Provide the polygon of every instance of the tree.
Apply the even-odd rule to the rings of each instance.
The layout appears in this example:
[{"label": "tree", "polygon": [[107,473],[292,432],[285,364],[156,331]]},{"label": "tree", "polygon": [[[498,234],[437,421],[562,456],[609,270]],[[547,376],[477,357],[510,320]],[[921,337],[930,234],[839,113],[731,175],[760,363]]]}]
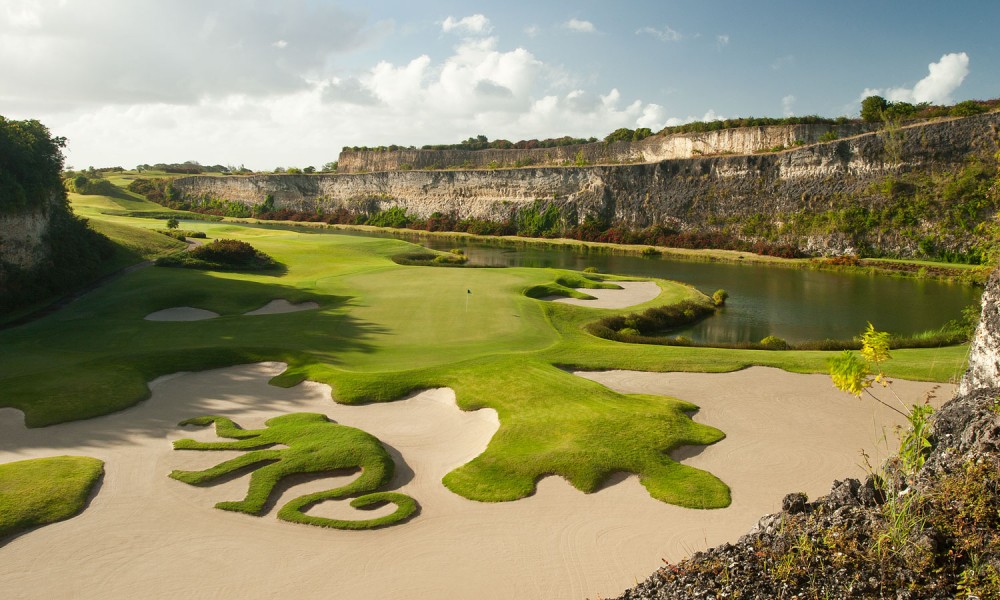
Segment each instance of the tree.
[{"label": "tree", "polygon": [[634,138],[635,132],[628,128],[619,128],[606,136],[603,140],[607,143],[622,141],[632,141]]},{"label": "tree", "polygon": [[949,112],[950,116],[962,117],[978,115],[990,110],[986,107],[973,100],[968,100],[959,103],[952,107]]},{"label": "tree", "polygon": [[873,95],[865,98],[861,104],[861,111],[860,115],[862,120],[869,123],[874,123],[882,121],[884,113],[888,107],[888,102],[882,96]]},{"label": "tree", "polygon": [[322,172],[336,172],[338,168],[338,161],[334,161],[332,162],[328,162],[324,164],[322,168]]},{"label": "tree", "polygon": [[45,202],[51,190],[62,189],[60,173],[63,167],[62,149],[65,145],[65,138],[51,136],[49,130],[37,120],[14,121],[0,116],[0,212],[7,208],[20,209]]},{"label": "tree", "polygon": [[166,222],[166,229],[177,229],[179,226],[179,220],[175,217],[170,217]]},{"label": "tree", "polygon": [[311,174],[316,172],[316,168],[313,166],[308,166],[303,169],[303,173]]}]

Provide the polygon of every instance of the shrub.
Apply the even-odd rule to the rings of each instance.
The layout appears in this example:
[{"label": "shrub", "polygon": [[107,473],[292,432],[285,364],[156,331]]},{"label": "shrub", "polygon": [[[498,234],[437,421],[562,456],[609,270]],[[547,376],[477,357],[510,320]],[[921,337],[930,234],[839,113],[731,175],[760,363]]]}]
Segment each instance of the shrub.
[{"label": "shrub", "polygon": [[728,292],[723,289],[718,289],[713,293],[712,297],[713,303],[717,306],[723,306],[725,303],[729,296]]},{"label": "shrub", "polygon": [[950,116],[962,117],[978,115],[987,112],[989,109],[985,106],[973,100],[968,100],[959,103],[952,107],[949,112]]},{"label": "shrub", "polygon": [[179,220],[174,217],[170,217],[166,222],[166,229],[177,229],[179,226]]},{"label": "shrub", "polygon": [[760,345],[765,349],[770,350],[787,350],[789,347],[788,343],[783,339],[775,336],[767,336],[760,341]]},{"label": "shrub", "polygon": [[219,239],[207,244],[196,247],[189,252],[184,251],[160,258],[156,262],[156,266],[216,269],[255,270],[263,270],[276,267],[278,263],[272,258],[246,242],[227,239]]}]

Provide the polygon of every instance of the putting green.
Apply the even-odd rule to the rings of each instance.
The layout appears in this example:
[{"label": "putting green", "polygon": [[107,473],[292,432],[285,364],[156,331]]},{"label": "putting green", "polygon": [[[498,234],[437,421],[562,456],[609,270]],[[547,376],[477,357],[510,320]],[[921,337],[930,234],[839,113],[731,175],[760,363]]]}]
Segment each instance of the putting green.
[{"label": "putting green", "polygon": [[89,496],[103,473],[104,462],[94,458],[79,456],[58,456],[54,457],[39,458],[0,464],[0,539],[35,527],[69,519],[83,510]]},{"label": "putting green", "polygon": [[[527,297],[524,292],[579,278],[578,272],[525,268],[489,269],[399,266],[390,257],[417,248],[399,240],[258,228],[211,222],[185,222],[182,228],[205,231],[210,236],[246,240],[284,265],[271,273],[206,272],[183,269],[148,268],[130,274],[39,321],[0,333],[0,405],[21,409],[31,427],[100,415],[129,406],[149,396],[146,382],[163,374],[265,360],[281,360],[290,367],[272,383],[287,386],[309,379],[331,384],[338,403],[392,401],[416,390],[451,386],[462,409],[495,408],[501,427],[484,454],[444,478],[451,490],[477,500],[510,500],[530,494],[541,476],[558,473],[581,490],[592,491],[615,471],[636,472],[654,497],[683,506],[716,507],[729,504],[728,488],[712,475],[674,462],[666,454],[679,445],[713,443],[723,432],[691,421],[683,412],[695,408],[673,398],[625,396],[571,375],[558,367],[723,371],[759,364],[803,372],[822,372],[831,353],[743,351],[622,344],[592,337],[581,327],[598,318],[686,300],[708,300],[694,289],[674,282],[657,281],[663,292],[655,300],[623,310],[606,310],[549,303]],[[891,374],[943,381],[962,369],[965,348],[897,351]],[[196,322],[151,322],[144,315],[181,305],[219,312],[220,318]],[[242,315],[275,299],[317,302],[318,310],[259,316]],[[161,223],[115,215],[106,217],[138,238]],[[92,203],[88,210],[93,219],[106,218]]]}]

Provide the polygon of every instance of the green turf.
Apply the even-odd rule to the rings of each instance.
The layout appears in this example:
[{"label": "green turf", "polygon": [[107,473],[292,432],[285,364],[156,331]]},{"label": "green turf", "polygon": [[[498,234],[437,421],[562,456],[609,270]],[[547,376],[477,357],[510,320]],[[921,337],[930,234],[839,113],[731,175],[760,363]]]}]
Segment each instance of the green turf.
[{"label": "green turf", "polygon": [[[397,524],[411,518],[418,509],[416,501],[404,494],[377,491],[392,479],[395,463],[378,439],[361,430],[330,422],[325,415],[314,413],[294,413],[269,419],[262,430],[244,430],[227,418],[215,416],[197,417],[183,421],[181,425],[215,425],[217,434],[233,441],[202,442],[184,438],[173,443],[175,449],[204,450],[248,450],[246,454],[201,471],[172,471],[170,477],[194,485],[206,484],[235,471],[253,467],[247,494],[243,500],[219,502],[217,508],[257,515],[263,512],[277,485],[283,478],[296,474],[331,473],[346,469],[361,469],[360,475],[347,485],[298,497],[285,504],[278,512],[278,518],[288,521],[340,529],[369,529]],[[350,505],[356,508],[373,508],[388,502],[398,506],[394,512],[383,517],[359,520],[330,519],[306,514],[308,508],[323,501],[356,496]],[[286,446],[279,449],[273,445]]]},{"label": "green turf", "polygon": [[[0,333],[0,405],[22,409],[30,427],[95,416],[128,407],[148,396],[146,382],[160,375],[263,360],[282,360],[290,367],[272,383],[289,386],[307,379],[331,384],[336,401],[347,403],[392,401],[416,390],[445,386],[453,388],[462,409],[495,408],[501,427],[483,455],[446,476],[446,484],[460,495],[481,500],[511,500],[531,493],[538,479],[551,473],[563,476],[581,490],[592,491],[614,471],[636,472],[654,497],[680,505],[712,507],[728,505],[728,488],[710,474],[672,462],[666,452],[679,445],[712,443],[723,433],[692,422],[682,413],[692,407],[672,398],[622,395],[568,373],[562,367],[589,369],[625,368],[652,371],[728,371],[762,364],[798,372],[823,372],[832,353],[713,349],[626,344],[595,338],[582,326],[608,314],[621,314],[704,296],[689,286],[658,280],[663,293],[653,301],[618,311],[555,304],[528,297],[527,290],[615,285],[613,276],[599,283],[572,271],[524,268],[490,269],[400,266],[389,257],[418,249],[404,241],[246,227],[224,223],[193,222],[185,226],[210,236],[246,240],[287,267],[283,273],[228,273],[156,268],[136,271],[43,320]],[[964,366],[966,347],[895,351],[889,375],[936,381],[952,380]],[[217,311],[221,318],[188,323],[143,321],[145,314],[181,305]],[[242,314],[277,299],[318,302],[319,310],[247,317]],[[142,220],[110,215],[93,217],[119,224],[145,224]]]},{"label": "green turf", "polygon": [[19,461],[0,465],[0,539],[40,526],[68,519],[80,513],[103,472],[103,462],[94,458],[75,456],[59,456]]}]

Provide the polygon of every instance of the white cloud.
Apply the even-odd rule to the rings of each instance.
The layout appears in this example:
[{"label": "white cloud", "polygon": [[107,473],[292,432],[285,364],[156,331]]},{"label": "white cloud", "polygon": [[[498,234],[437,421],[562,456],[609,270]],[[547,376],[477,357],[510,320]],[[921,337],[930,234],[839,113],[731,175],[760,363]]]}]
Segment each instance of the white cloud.
[{"label": "white cloud", "polygon": [[787,117],[794,116],[794,105],[797,99],[794,95],[789,94],[782,98],[782,109],[783,115]]},{"label": "white cloud", "polygon": [[729,44],[730,40],[730,36],[727,34],[720,34],[716,36],[716,42],[717,48],[721,49]]},{"label": "white cloud", "polygon": [[[0,98],[8,109],[43,107],[116,104],[196,103],[200,97],[234,94],[265,96],[307,89],[307,78],[325,74],[332,57],[356,50],[371,35],[362,16],[334,6],[309,0],[259,0],[250,4],[239,0],[217,0],[208,4],[197,0],[104,0],[99,7],[86,2],[16,2],[12,6],[5,1],[0,13]],[[281,47],[280,40],[294,41]]]},{"label": "white cloud", "polygon": [[952,93],[960,86],[969,72],[969,57],[965,52],[944,54],[939,61],[928,65],[928,75],[916,83],[912,89],[903,87],[891,88],[884,93],[887,99],[894,101],[902,101],[914,103],[928,102],[934,104],[949,104],[953,103]]},{"label": "white cloud", "polygon": [[383,61],[356,75],[310,80],[304,88],[267,96],[239,93],[207,95],[187,105],[158,102],[116,105],[64,114],[46,122],[55,133],[69,137],[68,162],[79,167],[197,160],[209,164],[245,164],[252,168],[316,164],[335,160],[342,145],[422,144],[454,142],[479,133],[512,140],[563,136],[600,137],[620,127],[660,129],[666,121],[664,107],[624,97],[617,88],[601,94],[578,84],[568,87],[563,70],[544,63],[525,48],[501,49],[496,38],[464,39],[445,60],[435,61],[425,54],[401,63]]},{"label": "white cloud", "polygon": [[38,2],[33,0],[8,0],[9,3],[4,7],[3,19],[14,28],[25,28],[27,29],[41,27],[41,22],[40,7]]},{"label": "white cloud", "polygon": [[643,27],[636,31],[637,35],[647,34],[655,37],[664,42],[677,42],[683,39],[683,35],[677,31],[665,25],[662,30],[651,27]]},{"label": "white cloud", "polygon": [[472,34],[489,34],[492,30],[492,26],[489,19],[482,14],[476,14],[458,19],[448,16],[442,23],[442,31],[447,33],[454,31],[461,31]]},{"label": "white cloud", "polygon": [[708,122],[719,120],[724,120],[726,117],[720,115],[713,109],[709,109],[703,116],[699,117],[689,115],[685,118],[672,117],[666,120],[664,126],[669,127],[680,125],[697,121]]},{"label": "white cloud", "polygon": [[581,20],[574,18],[572,18],[564,23],[563,22],[563,27],[572,31],[583,33],[597,33],[597,29],[592,22],[585,20]]},{"label": "white cloud", "polygon": [[287,47],[288,46],[288,42],[284,40],[277,40],[271,44],[272,46],[277,48],[279,49],[283,49]]},{"label": "white cloud", "polygon": [[537,36],[541,32],[540,28],[536,25],[532,24],[532,25],[527,26],[522,30],[527,36],[533,38]]}]

